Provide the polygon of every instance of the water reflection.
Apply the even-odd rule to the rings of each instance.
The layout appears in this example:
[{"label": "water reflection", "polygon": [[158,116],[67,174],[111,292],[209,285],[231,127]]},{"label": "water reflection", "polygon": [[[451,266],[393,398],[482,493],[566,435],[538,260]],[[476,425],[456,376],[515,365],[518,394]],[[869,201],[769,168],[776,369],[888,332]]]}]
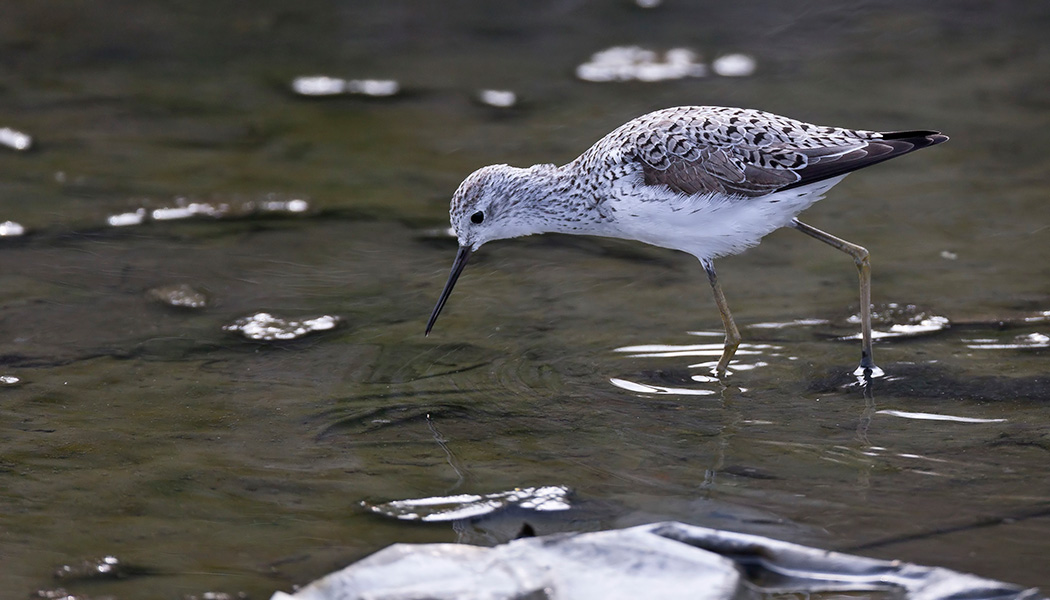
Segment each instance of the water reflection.
[{"label": "water reflection", "polygon": [[[637,393],[664,395],[705,396],[719,394],[726,388],[719,378],[706,373],[712,373],[723,350],[723,332],[705,331],[693,331],[688,333],[695,336],[719,338],[719,342],[680,345],[666,344],[650,344],[627,346],[616,348],[614,352],[626,354],[626,358],[653,358],[662,359],[688,357],[703,357],[711,360],[688,364],[687,369],[703,369],[703,374],[688,375],[685,379],[678,377],[683,383],[700,383],[709,386],[702,388],[689,388],[678,385],[664,385],[665,382],[643,382],[620,377],[610,378],[609,382],[618,388]],[[748,371],[769,366],[768,358],[775,357],[794,361],[793,357],[783,357],[780,351],[782,347],[770,344],[752,343],[741,343],[729,369],[729,373]],[[666,377],[666,371],[659,371],[658,375]]]},{"label": "water reflection", "polygon": [[512,507],[539,512],[563,511],[571,509],[569,489],[564,486],[525,487],[512,490],[485,494],[460,494],[449,496],[397,500],[374,504],[362,501],[362,506],[374,513],[401,520],[432,522],[455,521],[483,517]]},{"label": "water reflection", "polygon": [[979,418],[920,412],[910,412],[887,409],[880,410],[875,414],[882,414],[910,419],[940,421],[948,421],[960,423],[995,423],[1006,422],[1008,419],[998,418]]},{"label": "water reflection", "polygon": [[619,388],[627,391],[646,394],[700,396],[714,395],[718,393],[714,390],[702,389],[695,389],[679,388],[638,383],[618,378],[610,378],[609,382]]}]

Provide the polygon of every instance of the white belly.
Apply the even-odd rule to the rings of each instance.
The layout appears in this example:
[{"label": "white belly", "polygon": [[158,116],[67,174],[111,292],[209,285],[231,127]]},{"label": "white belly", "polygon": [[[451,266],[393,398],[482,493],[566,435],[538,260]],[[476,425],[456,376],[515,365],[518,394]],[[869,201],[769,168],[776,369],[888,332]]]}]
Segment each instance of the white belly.
[{"label": "white belly", "polygon": [[632,186],[608,205],[614,210],[614,231],[608,235],[641,241],[652,245],[684,251],[704,260],[735,254],[757,244],[764,236],[789,223],[794,217],[820,199],[832,187],[844,179],[844,175],[805,186],[756,198],[672,194],[664,187],[648,186]]}]

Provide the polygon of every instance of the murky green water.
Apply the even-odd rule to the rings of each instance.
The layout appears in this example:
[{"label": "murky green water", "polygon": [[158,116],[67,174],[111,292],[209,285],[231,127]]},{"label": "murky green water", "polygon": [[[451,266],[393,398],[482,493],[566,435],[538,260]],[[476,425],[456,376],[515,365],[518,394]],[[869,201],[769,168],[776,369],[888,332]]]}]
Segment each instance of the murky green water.
[{"label": "murky green water", "polygon": [[[670,2],[648,11],[627,2],[480,3],[355,2],[253,3],[3,2],[0,6],[0,124],[34,136],[29,153],[0,147],[0,220],[21,223],[27,235],[0,238],[0,375],[20,380],[0,387],[0,597],[24,598],[40,589],[119,598],[176,598],[214,591],[266,599],[394,542],[507,540],[520,529],[520,517],[468,527],[397,523],[366,513],[359,502],[562,484],[574,489],[576,511],[529,519],[540,533],[674,519],[954,569],[1050,589],[1050,380],[1045,342],[1050,306],[1050,143],[1050,8],[1038,3],[887,3],[866,5]],[[703,380],[710,351],[720,325],[702,270],[687,256],[617,241],[551,236],[490,244],[477,253],[430,338],[421,333],[454,255],[455,242],[434,232],[447,224],[447,199],[463,176],[484,163],[566,162],[613,127],[648,110],[678,104],[746,105],[821,123],[878,129],[940,128],[952,142],[852,176],[806,215],[806,220],[872,250],[875,302],[951,319],[947,331],[878,343],[875,358],[888,374],[866,396],[848,377],[860,352],[848,319],[856,309],[855,271],[847,258],[792,231],[776,232],[754,251],[719,262],[721,279],[747,344],[729,389]],[[751,78],[709,77],[661,83],[584,83],[573,70],[598,50],[624,44],[692,48],[707,57],[742,51],[758,61]],[[341,326],[291,342],[249,342],[221,328],[260,310],[290,318],[339,315]],[[288,91],[294,76],[397,79],[405,93],[393,98],[309,100]],[[233,206],[226,215],[110,227],[110,216],[179,205]],[[111,555],[123,562],[125,578],[54,577],[55,570]],[[180,283],[204,293],[210,304],[198,309],[167,307],[149,291]],[[473,97],[486,88],[515,90],[521,106],[508,111],[479,105]],[[261,203],[302,199],[306,212],[265,212]],[[963,417],[974,422],[918,419],[914,413]]]}]

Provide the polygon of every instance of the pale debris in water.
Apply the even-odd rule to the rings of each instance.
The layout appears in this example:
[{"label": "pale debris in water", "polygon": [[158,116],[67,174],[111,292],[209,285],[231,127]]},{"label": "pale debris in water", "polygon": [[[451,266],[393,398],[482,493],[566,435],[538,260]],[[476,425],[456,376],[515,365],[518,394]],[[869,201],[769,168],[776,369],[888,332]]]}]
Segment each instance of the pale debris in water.
[{"label": "pale debris in water", "polygon": [[753,74],[756,68],[756,61],[751,57],[745,54],[738,53],[725,55],[716,59],[712,64],[712,70],[717,74],[721,76],[732,77],[738,77],[749,76]]},{"label": "pale debris in water", "polygon": [[707,68],[690,49],[676,48],[668,50],[661,56],[658,52],[635,46],[617,46],[595,53],[588,62],[577,66],[576,74],[579,79],[595,82],[624,81],[636,80],[648,82],[706,76]]},{"label": "pale debris in water", "polygon": [[14,385],[20,383],[21,380],[18,377],[5,375],[0,375],[0,385]]},{"label": "pale debris in water", "polygon": [[[182,219],[198,215],[216,217],[220,217],[229,211],[229,206],[225,204],[214,205],[209,203],[199,202],[191,202],[182,206],[170,207],[156,209],[151,212],[152,219],[157,221],[166,220]],[[180,197],[176,202],[185,202]]]},{"label": "pale debris in water", "polygon": [[325,315],[300,321],[278,317],[265,312],[261,312],[250,316],[239,319],[230,325],[223,326],[224,331],[237,332],[249,339],[262,341],[291,340],[303,337],[313,332],[333,329],[343,320],[338,316]]},{"label": "pale debris in water", "polygon": [[363,80],[347,80],[347,91],[352,94],[360,94],[369,96],[380,97],[396,95],[400,90],[400,86],[398,82],[394,80],[382,80],[367,79]]},{"label": "pale debris in water", "polygon": [[635,0],[636,5],[642,8],[656,8],[662,4],[662,0]]},{"label": "pale debris in water", "polygon": [[16,130],[6,127],[0,128],[0,145],[10,148],[17,151],[27,151],[32,145],[32,140],[31,136]]},{"label": "pale debris in water", "polygon": [[272,200],[264,201],[260,206],[261,210],[267,212],[279,212],[302,213],[309,209],[309,205],[307,201],[300,199],[294,199],[290,200]]},{"label": "pale debris in water", "polygon": [[517,96],[513,91],[507,90],[501,90],[487,89],[479,92],[479,99],[481,103],[498,108],[509,108],[515,106],[517,102]]},{"label": "pale debris in water", "polygon": [[103,557],[84,560],[77,564],[68,564],[60,566],[54,573],[54,577],[59,580],[99,580],[126,576],[124,565],[116,556],[108,555]]},{"label": "pale debris in water", "polygon": [[350,80],[321,75],[305,76],[295,78],[292,83],[292,90],[299,95],[318,97],[348,94],[356,94],[377,97],[393,96],[400,92],[400,84],[395,80],[363,79],[354,79]]},{"label": "pale debris in water", "polygon": [[137,225],[141,224],[145,219],[147,215],[147,211],[143,208],[136,209],[136,211],[107,216],[107,225],[114,227],[119,227]]},{"label": "pale debris in water", "polygon": [[947,260],[958,260],[958,254],[949,250],[945,250],[940,253],[940,257]]},{"label": "pale debris in water", "polygon": [[4,222],[0,222],[0,237],[15,237],[25,235],[25,229],[21,224],[11,221],[6,221]]},{"label": "pale debris in water", "polygon": [[463,494],[451,496],[400,500],[377,504],[361,503],[364,507],[378,514],[402,520],[412,520],[430,522],[452,521],[483,516],[513,506],[541,512],[567,510],[571,508],[568,498],[570,490],[563,486],[520,487],[509,491],[486,494]]},{"label": "pale debris in water", "polygon": [[202,308],[208,305],[208,298],[206,294],[185,283],[157,287],[150,289],[146,294],[152,299],[170,306],[181,308]]},{"label": "pale debris in water", "polygon": [[292,88],[295,93],[308,96],[318,96],[339,95],[346,92],[346,80],[327,76],[305,76],[295,78],[292,83]]}]

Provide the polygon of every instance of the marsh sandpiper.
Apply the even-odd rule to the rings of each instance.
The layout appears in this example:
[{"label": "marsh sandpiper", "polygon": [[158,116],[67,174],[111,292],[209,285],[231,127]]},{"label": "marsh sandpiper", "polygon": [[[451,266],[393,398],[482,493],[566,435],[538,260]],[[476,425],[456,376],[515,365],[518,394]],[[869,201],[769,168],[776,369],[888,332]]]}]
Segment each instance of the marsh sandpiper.
[{"label": "marsh sandpiper", "polygon": [[653,112],[630,121],[605,136],[575,160],[563,166],[543,164],[521,169],[502,164],[483,167],[466,178],[453,195],[449,216],[460,245],[448,279],[425,329],[428,335],[472,253],[488,241],[551,232],[623,238],[686,252],[696,257],[706,271],[725,330],[724,349],[714,371],[722,378],[741,340],[716,275],[713,259],[743,251],[774,230],[788,225],[851,256],[859,270],[862,353],[858,373],[877,371],[872,355],[869,252],[865,249],[799,221],[796,217],[852,171],[949,139],[936,131],[879,132],[819,126],[752,109],[685,105]]}]

